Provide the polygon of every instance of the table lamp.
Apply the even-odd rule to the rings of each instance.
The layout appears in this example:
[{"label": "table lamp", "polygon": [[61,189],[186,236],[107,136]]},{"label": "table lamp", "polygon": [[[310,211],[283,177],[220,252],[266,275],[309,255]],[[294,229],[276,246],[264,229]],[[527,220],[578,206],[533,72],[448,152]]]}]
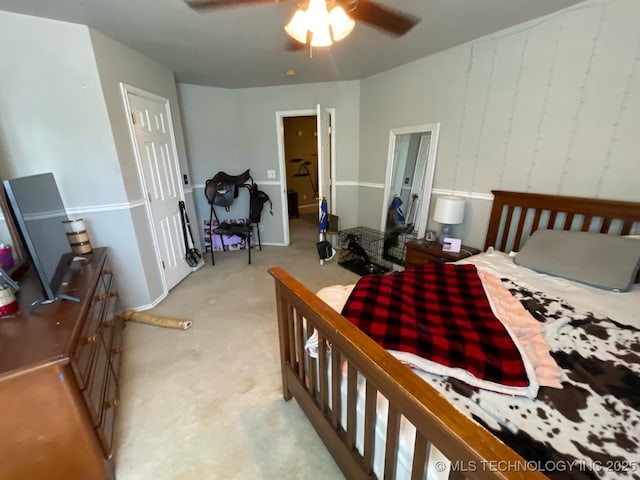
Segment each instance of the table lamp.
[{"label": "table lamp", "polygon": [[442,229],[442,233],[439,239],[439,243],[442,244],[445,237],[450,237],[451,233],[451,226],[454,224],[458,224],[462,223],[464,215],[464,210],[465,202],[464,198],[453,196],[442,196],[437,199],[433,219],[435,221],[443,224]]}]

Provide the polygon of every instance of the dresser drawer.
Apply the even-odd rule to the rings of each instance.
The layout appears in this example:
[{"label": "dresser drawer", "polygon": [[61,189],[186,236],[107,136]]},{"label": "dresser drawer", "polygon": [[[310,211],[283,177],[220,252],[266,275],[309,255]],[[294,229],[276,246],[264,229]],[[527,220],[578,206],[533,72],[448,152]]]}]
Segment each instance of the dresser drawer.
[{"label": "dresser drawer", "polygon": [[92,300],[91,306],[84,327],[77,344],[75,351],[72,356],[72,360],[71,364],[81,389],[87,388],[86,387],[94,358],[100,335],[99,329],[104,315],[106,302],[108,297],[101,282],[100,281],[97,291]]},{"label": "dresser drawer", "polygon": [[113,280],[113,270],[111,266],[110,258],[107,258],[103,267],[101,278],[103,284],[106,292],[110,292],[113,288],[112,284]]},{"label": "dresser drawer", "polygon": [[102,323],[102,335],[105,347],[110,357],[114,337],[115,325],[117,318],[116,312],[118,301],[118,293],[114,291],[115,292],[111,292],[106,302],[107,302],[104,314],[104,319]]},{"label": "dresser drawer", "polygon": [[406,249],[405,267],[417,266],[421,266],[433,261],[437,261],[438,257],[426,251],[409,248]]},{"label": "dresser drawer", "polygon": [[[118,296],[116,292],[108,292],[111,285],[110,280],[104,287],[104,294],[97,295],[96,299],[103,304],[101,315],[97,330],[94,334],[98,339],[86,382],[86,387],[83,393],[94,426],[98,425],[102,419],[103,398],[105,394],[108,369],[111,358],[111,352],[114,335],[115,320]],[[111,278],[111,274],[105,276],[103,273],[102,278]]]},{"label": "dresser drawer", "polygon": [[120,403],[119,396],[119,387],[114,373],[110,365],[107,370],[107,380],[105,392],[102,405],[103,413],[100,424],[96,429],[98,437],[106,458],[111,458],[112,454],[113,440],[116,413]]},{"label": "dresser drawer", "polygon": [[104,345],[104,339],[101,337],[96,348],[95,360],[92,365],[93,367],[89,376],[86,388],[83,393],[93,425],[96,426],[100,423],[102,415],[103,396],[104,397],[109,366],[109,357],[106,349]]},{"label": "dresser drawer", "polygon": [[117,381],[119,381],[119,371],[120,367],[123,348],[123,331],[125,324],[123,320],[120,317],[116,318],[114,326],[113,339],[111,350],[111,365]]}]

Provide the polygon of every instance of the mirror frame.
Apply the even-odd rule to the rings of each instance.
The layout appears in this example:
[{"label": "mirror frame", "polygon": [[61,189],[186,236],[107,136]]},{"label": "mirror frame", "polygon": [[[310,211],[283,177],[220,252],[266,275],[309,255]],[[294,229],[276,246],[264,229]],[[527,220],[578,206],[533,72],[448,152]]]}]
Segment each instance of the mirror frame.
[{"label": "mirror frame", "polygon": [[437,152],[440,123],[433,123],[416,125],[391,129],[390,131],[386,175],[383,199],[380,230],[384,232],[386,228],[386,222],[390,193],[389,191],[393,173],[393,163],[397,136],[400,135],[418,133],[431,133],[429,151],[427,157],[427,165],[425,171],[425,181],[424,200],[421,204],[420,211],[418,212],[419,224],[417,235],[418,239],[424,238],[427,226],[432,193]]},{"label": "mirror frame", "polygon": [[11,245],[16,265],[24,263],[27,258],[23,243],[15,225],[6,198],[3,181],[3,177],[0,177],[0,213],[4,220],[11,239]]}]

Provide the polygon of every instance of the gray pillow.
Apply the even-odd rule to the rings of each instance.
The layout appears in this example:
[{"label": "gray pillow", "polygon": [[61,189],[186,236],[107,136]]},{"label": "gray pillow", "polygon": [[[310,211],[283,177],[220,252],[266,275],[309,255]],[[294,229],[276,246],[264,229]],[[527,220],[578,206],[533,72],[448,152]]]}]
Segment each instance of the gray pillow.
[{"label": "gray pillow", "polygon": [[597,288],[616,291],[629,291],[633,285],[640,266],[640,242],[634,239],[597,233],[550,230],[540,230],[533,233],[513,260],[516,264],[527,267],[539,272],[561,277],[590,285]]},{"label": "gray pillow", "polygon": [[[626,235],[628,236],[624,236],[624,238],[635,239],[640,242],[640,235]],[[636,284],[640,283],[640,267],[636,276],[635,282]]]}]

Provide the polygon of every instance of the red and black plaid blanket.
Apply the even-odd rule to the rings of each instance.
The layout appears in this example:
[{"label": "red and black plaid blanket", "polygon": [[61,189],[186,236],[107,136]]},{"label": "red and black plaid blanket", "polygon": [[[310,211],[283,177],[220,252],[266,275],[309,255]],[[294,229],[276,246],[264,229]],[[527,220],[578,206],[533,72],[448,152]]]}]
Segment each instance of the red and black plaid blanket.
[{"label": "red and black plaid blanket", "polygon": [[520,352],[506,329],[493,313],[475,266],[471,265],[437,264],[433,263],[424,266],[386,275],[368,275],[359,280],[342,310],[341,314],[386,349],[413,354],[452,370],[460,369],[480,380],[508,387],[527,387],[530,383]]}]

